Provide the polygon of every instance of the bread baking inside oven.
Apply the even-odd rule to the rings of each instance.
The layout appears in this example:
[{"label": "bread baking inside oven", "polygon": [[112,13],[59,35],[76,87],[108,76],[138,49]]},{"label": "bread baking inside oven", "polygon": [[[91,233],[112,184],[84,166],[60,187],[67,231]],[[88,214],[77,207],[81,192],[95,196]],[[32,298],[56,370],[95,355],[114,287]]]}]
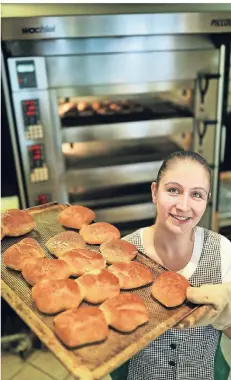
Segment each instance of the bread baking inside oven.
[{"label": "bread baking inside oven", "polygon": [[108,270],[118,277],[120,284],[120,288],[123,289],[133,289],[141,287],[148,284],[152,283],[154,278],[153,274],[150,269],[146,266],[138,262],[128,262],[130,263],[118,262],[120,263],[115,263],[110,266],[109,266]]},{"label": "bread baking inside oven", "polygon": [[11,246],[4,252],[3,259],[4,264],[8,267],[15,270],[20,271],[22,270],[24,265],[27,261],[28,259],[35,258],[40,258],[45,257],[45,253],[40,245],[37,241],[32,238],[24,238],[18,243]]},{"label": "bread baking inside oven", "polygon": [[4,230],[4,234],[7,236],[19,236],[24,235],[31,231],[31,230],[35,228],[36,224],[34,219],[32,215],[31,215],[27,212],[23,210],[15,209],[10,209],[2,214],[1,219],[1,224]]},{"label": "bread baking inside oven", "polygon": [[94,101],[91,106],[93,107],[91,108],[95,111],[97,111],[101,106],[100,102],[96,101]]},{"label": "bread baking inside oven", "polygon": [[115,239],[119,239],[120,237],[120,232],[116,227],[109,223],[105,222],[99,222],[86,226],[84,226],[79,232],[81,236],[82,236],[86,243],[91,244],[102,244],[103,242]]},{"label": "bread baking inside oven", "polygon": [[162,304],[167,307],[175,307],[181,305],[186,299],[186,291],[190,284],[186,278],[179,274],[174,272],[167,271],[160,274],[155,281],[152,286],[151,291],[153,297]]},{"label": "bread baking inside oven", "polygon": [[103,312],[99,308],[95,307],[80,307],[77,309],[69,310],[62,313],[58,315],[54,318],[54,322],[55,332],[64,344],[69,347],[74,347],[81,346],[85,344],[100,342],[106,339],[108,335],[108,325],[105,318]]},{"label": "bread baking inside oven", "polygon": [[48,314],[52,314],[60,312],[64,310],[72,309],[77,308],[80,304],[83,298],[80,287],[74,280],[70,279],[61,279],[57,280],[51,279],[46,279],[37,283],[32,289],[32,298],[35,304],[39,311]]},{"label": "bread baking inside oven", "polygon": [[130,332],[134,331],[137,327],[149,321],[149,314],[146,306],[143,300],[138,295],[130,293],[124,293],[117,296],[106,301],[99,307],[103,312],[108,324],[117,330],[123,332]]},{"label": "bread baking inside oven", "polygon": [[72,231],[64,231],[54,236],[47,241],[45,245],[50,252],[57,257],[61,256],[65,253],[73,249],[78,248],[83,248],[85,247],[85,243],[83,238],[76,232]]}]

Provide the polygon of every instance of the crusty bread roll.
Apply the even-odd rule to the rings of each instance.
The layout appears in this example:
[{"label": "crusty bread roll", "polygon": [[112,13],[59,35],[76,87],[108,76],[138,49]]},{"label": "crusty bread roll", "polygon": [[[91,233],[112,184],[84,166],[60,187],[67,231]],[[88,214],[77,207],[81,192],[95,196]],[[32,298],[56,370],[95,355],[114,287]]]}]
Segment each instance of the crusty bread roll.
[{"label": "crusty bread roll", "polygon": [[35,240],[31,238],[23,238],[19,243],[15,244],[10,247],[4,252],[3,261],[6,266],[10,268],[15,270],[20,271],[22,270],[24,265],[27,261],[28,259],[35,258],[39,258],[45,257],[45,253],[39,243]]},{"label": "crusty bread roll", "polygon": [[117,296],[106,301],[99,307],[103,312],[105,317],[108,324],[117,330],[124,332],[130,332],[134,330],[139,326],[145,323],[149,320],[149,315],[148,311],[144,302],[138,295],[131,293],[122,293]]},{"label": "crusty bread roll", "polygon": [[35,258],[31,259],[28,259],[24,265],[22,270],[22,274],[24,278],[29,284],[33,286],[43,279],[64,279],[70,277],[70,271],[68,265],[63,261],[55,259],[41,258]]},{"label": "crusty bread roll", "polygon": [[141,287],[148,284],[152,283],[154,278],[153,274],[149,268],[142,264],[138,262],[130,262],[128,263],[116,263],[108,267],[108,270],[118,277],[120,284],[120,288],[123,289],[132,289]]},{"label": "crusty bread roll", "polygon": [[186,297],[186,290],[190,285],[187,279],[181,275],[174,272],[167,271],[161,273],[157,278],[153,284],[151,290],[152,296],[162,304],[167,307],[175,307],[181,305],[185,301]]},{"label": "crusty bread roll", "polygon": [[117,240],[106,241],[100,245],[100,251],[106,259],[107,263],[112,264],[118,262],[129,262],[135,258],[137,254],[137,251],[136,246],[124,240],[119,239],[115,239]]},{"label": "crusty bread roll", "polygon": [[20,236],[25,234],[29,232],[33,229],[35,228],[36,224],[34,218],[27,212],[23,210],[15,209],[10,209],[2,214],[1,219],[4,232],[6,236]]},{"label": "crusty bread roll", "polygon": [[82,236],[86,243],[91,244],[101,244],[106,241],[120,238],[120,233],[118,229],[114,226],[113,225],[106,222],[97,222],[99,223],[95,223],[88,226],[84,226],[79,232],[81,236]]},{"label": "crusty bread roll", "polygon": [[32,298],[34,302],[39,311],[48,314],[52,314],[60,312],[64,310],[72,309],[77,308],[80,304],[83,298],[79,285],[73,280],[69,279],[65,279],[53,280],[45,279],[36,284],[32,289]]},{"label": "crusty bread roll", "polygon": [[61,256],[65,253],[73,249],[78,248],[83,248],[85,247],[85,243],[83,239],[77,232],[71,231],[64,231],[54,236],[47,241],[45,245],[50,252],[57,257]]},{"label": "crusty bread roll", "polygon": [[105,268],[106,264],[106,261],[103,256],[99,253],[95,251],[91,251],[87,249],[82,249],[78,248],[80,249],[75,249],[68,252],[63,255],[58,259],[64,261],[68,264],[72,277],[73,276],[80,276],[86,273],[96,269],[101,269]]},{"label": "crusty bread roll", "polygon": [[86,207],[82,206],[75,205],[69,207],[65,209],[59,214],[58,219],[60,223],[66,227],[72,228],[75,229],[79,229],[86,225],[90,224],[95,218],[95,212],[90,209]]},{"label": "crusty bread roll", "polygon": [[103,313],[99,308],[95,307],[79,307],[81,308],[66,311],[56,316],[54,319],[55,332],[64,344],[69,347],[76,347],[81,345],[103,341],[107,338],[109,332],[107,323]]},{"label": "crusty bread roll", "polygon": [[103,270],[94,271],[80,277],[76,281],[80,286],[82,290],[82,294],[84,295],[84,299],[88,302],[95,304],[100,303],[119,294],[120,292],[120,287],[118,278],[106,269],[101,269]]}]

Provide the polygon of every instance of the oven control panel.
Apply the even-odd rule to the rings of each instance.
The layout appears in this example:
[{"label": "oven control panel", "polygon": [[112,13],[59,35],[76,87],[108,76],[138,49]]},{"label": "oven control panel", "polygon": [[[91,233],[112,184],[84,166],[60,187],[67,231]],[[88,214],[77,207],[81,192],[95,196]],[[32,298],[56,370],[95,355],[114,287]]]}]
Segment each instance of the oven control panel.
[{"label": "oven control panel", "polygon": [[39,99],[27,99],[21,101],[22,112],[24,127],[24,133],[25,139],[30,140],[39,139],[43,138],[43,127],[41,124]]},{"label": "oven control panel", "polygon": [[28,146],[28,150],[30,167],[30,178],[32,183],[47,181],[49,179],[47,163],[46,164],[45,151],[44,144],[35,144]]},{"label": "oven control panel", "polygon": [[26,194],[29,206],[39,205],[60,199],[60,189],[57,185],[56,177],[59,170],[58,164],[57,170],[50,170],[56,165],[57,159],[57,146],[54,137],[54,124],[50,107],[51,97],[49,90],[46,61],[46,57],[37,57],[30,56],[24,57],[8,58],[7,62],[13,102],[17,133],[20,149],[21,160],[26,188]]}]

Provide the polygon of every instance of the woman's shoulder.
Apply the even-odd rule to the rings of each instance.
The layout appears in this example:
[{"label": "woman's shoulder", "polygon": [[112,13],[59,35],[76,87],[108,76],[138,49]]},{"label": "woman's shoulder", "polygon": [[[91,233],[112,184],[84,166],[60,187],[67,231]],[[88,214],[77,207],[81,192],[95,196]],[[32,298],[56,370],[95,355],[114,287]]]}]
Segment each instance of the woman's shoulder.
[{"label": "woman's shoulder", "polygon": [[204,242],[207,238],[207,242],[212,246],[216,240],[219,242],[220,250],[221,262],[222,282],[231,282],[231,241],[223,235],[213,231],[201,227],[197,227],[197,233],[198,237],[203,237]]},{"label": "woman's shoulder", "polygon": [[122,239],[127,241],[137,246],[137,245],[141,245],[142,243],[142,232],[143,228],[141,228],[123,237],[122,238]]},{"label": "woman's shoulder", "polygon": [[224,251],[228,250],[231,256],[231,241],[223,235],[217,232],[201,227],[197,227],[196,232],[197,232],[197,236],[203,237],[204,239],[209,238],[211,239],[211,243],[213,239],[218,239],[220,243],[221,249],[222,251],[226,250]]}]

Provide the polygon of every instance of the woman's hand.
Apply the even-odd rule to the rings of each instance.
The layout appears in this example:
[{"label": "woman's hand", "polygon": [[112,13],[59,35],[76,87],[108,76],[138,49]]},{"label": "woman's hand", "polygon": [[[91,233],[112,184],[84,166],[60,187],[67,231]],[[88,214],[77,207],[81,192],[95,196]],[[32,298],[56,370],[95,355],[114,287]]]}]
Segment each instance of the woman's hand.
[{"label": "woman's hand", "polygon": [[[192,327],[206,326],[211,324],[213,327],[219,330],[225,330],[231,326],[231,283],[224,283],[226,284],[211,285],[209,284],[203,285],[200,287],[191,287],[187,289],[187,300],[195,304],[209,305],[213,306],[209,308],[205,306],[195,311],[191,316],[187,317],[176,326],[176,328],[181,329]],[[197,319],[196,314],[198,317]]]}]

